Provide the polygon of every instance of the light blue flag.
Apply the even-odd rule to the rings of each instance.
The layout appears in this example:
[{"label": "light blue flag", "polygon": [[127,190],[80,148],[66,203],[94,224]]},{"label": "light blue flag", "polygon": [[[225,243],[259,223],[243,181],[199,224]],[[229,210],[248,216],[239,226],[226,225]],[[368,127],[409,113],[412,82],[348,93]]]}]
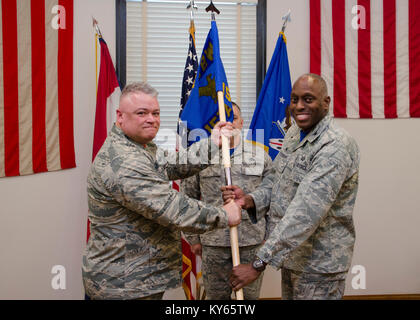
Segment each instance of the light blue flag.
[{"label": "light blue flag", "polygon": [[271,60],[257,103],[250,126],[250,130],[248,133],[247,139],[252,141],[258,145],[263,146],[273,160],[282,146],[285,134],[286,120],[286,108],[290,105],[291,82],[286,43],[286,39],[283,33],[281,32],[277,41],[276,47]]},{"label": "light blue flag", "polygon": [[[198,74],[195,81],[194,87],[182,112],[180,118],[184,126],[186,125],[189,132],[195,129],[204,129],[207,136],[210,135],[211,131],[219,120],[217,92],[222,90],[224,94],[224,104],[226,115],[226,120],[232,122],[233,118],[232,104],[227,80],[222,61],[220,56],[218,30],[215,21],[212,21],[210,30],[207,37],[199,64]],[[188,146],[195,142],[199,141],[204,136],[198,136],[190,134],[188,138]]]}]

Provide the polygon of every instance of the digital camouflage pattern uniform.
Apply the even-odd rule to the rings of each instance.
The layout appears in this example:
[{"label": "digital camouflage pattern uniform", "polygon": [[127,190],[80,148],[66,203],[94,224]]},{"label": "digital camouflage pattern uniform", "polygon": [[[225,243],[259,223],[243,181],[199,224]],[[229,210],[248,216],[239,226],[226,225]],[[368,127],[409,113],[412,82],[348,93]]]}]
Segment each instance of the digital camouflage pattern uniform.
[{"label": "digital camouflage pattern uniform", "polygon": [[[283,268],[284,275],[282,278],[283,298],[323,299],[332,298],[341,298],[344,291],[345,278],[350,267],[355,239],[355,231],[352,217],[358,186],[359,158],[359,149],[354,139],[342,129],[336,126],[331,117],[327,114],[300,143],[300,129],[294,124],[287,132],[282,149],[272,164],[276,170],[265,178],[260,188],[251,193],[255,204],[257,217],[262,217],[269,208],[271,234],[263,246],[259,250],[256,256],[278,268]],[[314,284],[323,280],[325,285],[317,288]]]},{"label": "digital camouflage pattern uniform", "polygon": [[[114,126],[92,165],[88,177],[88,200],[91,234],[84,254],[82,271],[86,294],[93,299],[136,299],[156,294],[180,285],[182,268],[180,230],[192,232],[204,232],[217,227],[223,228],[228,225],[226,212],[221,207],[217,208],[188,197],[172,189],[169,180],[183,178],[194,174],[207,166],[174,165],[167,162],[175,159],[152,143],[141,145],[126,137],[120,128]],[[188,151],[191,160],[195,155],[202,157],[195,163],[208,163],[211,156],[211,150],[218,152],[218,148],[209,140],[205,140],[192,146]]]},{"label": "digital camouflage pattern uniform", "polygon": [[[232,269],[232,259],[229,228],[210,231],[200,235],[186,235],[187,240],[192,244],[202,243],[202,262],[203,280],[207,298],[213,300],[221,299],[228,300],[231,295],[231,289],[228,282],[230,273]],[[271,168],[272,162],[270,156],[262,149],[246,142],[237,146],[231,156],[231,170],[232,184],[240,186],[247,193],[253,191],[261,182],[263,178]],[[196,175],[181,181],[181,190],[188,196],[216,206],[221,206],[223,202],[220,187],[225,185],[225,174],[221,156],[216,161],[221,164],[215,164],[207,168]],[[240,249],[240,257],[241,263],[250,263],[254,260],[256,251],[264,240],[266,233],[266,219],[261,219],[254,225],[250,220],[247,212],[242,210],[242,222],[238,226],[238,241]],[[244,298],[248,300],[258,299],[262,282],[263,273],[257,280],[244,288]]]}]

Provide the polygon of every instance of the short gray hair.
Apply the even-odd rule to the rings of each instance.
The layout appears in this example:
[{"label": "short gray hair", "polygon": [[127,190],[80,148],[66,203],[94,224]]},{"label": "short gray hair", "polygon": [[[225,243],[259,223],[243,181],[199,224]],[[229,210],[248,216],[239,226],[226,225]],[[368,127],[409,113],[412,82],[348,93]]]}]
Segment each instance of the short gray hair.
[{"label": "short gray hair", "polygon": [[132,93],[138,93],[140,92],[146,94],[155,98],[157,98],[158,94],[158,91],[149,84],[146,82],[134,82],[125,86],[121,94],[120,100]]},{"label": "short gray hair", "polygon": [[240,115],[242,113],[241,109],[237,103],[233,101],[231,101],[232,105],[232,107],[235,106],[238,108]]}]

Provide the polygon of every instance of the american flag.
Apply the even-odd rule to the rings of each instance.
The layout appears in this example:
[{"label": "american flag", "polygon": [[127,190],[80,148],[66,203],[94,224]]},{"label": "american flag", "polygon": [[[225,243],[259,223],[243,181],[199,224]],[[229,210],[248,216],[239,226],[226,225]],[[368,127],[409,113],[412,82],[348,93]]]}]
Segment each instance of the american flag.
[{"label": "american flag", "polygon": [[[191,251],[190,245],[182,234],[181,240],[182,244],[182,269],[183,289],[188,300],[196,300],[200,299],[200,288],[199,281],[201,277],[201,261],[200,257],[195,256]],[[185,66],[182,85],[182,90],[179,116],[181,114],[191,93],[195,80],[198,68],[198,63],[195,44],[195,28],[194,21],[191,19],[189,31],[189,44],[188,53]],[[178,121],[178,127],[177,150],[179,149],[179,142],[181,136],[188,135],[187,128]],[[173,181],[173,188],[179,191],[179,181]]]},{"label": "american flag", "polygon": [[[198,61],[196,52],[195,41],[195,27],[194,22],[192,19],[190,23],[189,34],[189,44],[188,53],[187,57],[183,76],[181,97],[180,102],[180,106],[179,119],[193,88],[198,68]],[[179,142],[182,137],[184,137],[184,141],[186,141],[185,136],[188,134],[187,129],[179,120],[177,129],[178,133],[177,145],[177,149],[179,149]]]},{"label": "american flag", "polygon": [[73,125],[73,0],[0,0],[0,61],[1,65],[0,78],[0,176],[17,176],[76,167],[75,160]]},{"label": "american flag", "polygon": [[195,44],[195,25],[192,19],[190,23],[189,36],[189,44],[188,53],[185,66],[182,87],[181,102],[180,109],[180,115],[187,101],[193,87],[198,68],[198,63]]},{"label": "american flag", "polygon": [[346,118],[399,118],[420,117],[420,27],[420,0],[310,0],[310,68],[313,73],[321,74],[326,80],[331,98],[331,110],[335,117]]}]

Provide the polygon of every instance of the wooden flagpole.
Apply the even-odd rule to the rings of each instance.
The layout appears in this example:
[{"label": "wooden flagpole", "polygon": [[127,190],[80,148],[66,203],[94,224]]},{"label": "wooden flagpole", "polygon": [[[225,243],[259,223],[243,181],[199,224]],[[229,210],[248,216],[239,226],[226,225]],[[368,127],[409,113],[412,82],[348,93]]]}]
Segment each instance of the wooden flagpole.
[{"label": "wooden flagpole", "polygon": [[[228,138],[222,135],[222,155],[223,163],[225,171],[226,184],[227,186],[232,185],[231,174],[230,151],[229,142]],[[232,258],[233,266],[238,266],[240,263],[238,236],[237,226],[233,226],[235,227],[230,227],[230,240],[231,244]],[[225,111],[224,94],[222,90],[217,92],[218,101],[219,117],[221,122],[226,122],[226,115]],[[212,20],[215,20],[215,13],[219,14],[220,12],[214,5],[212,1],[210,1],[210,5],[206,8],[206,12],[211,11],[211,16]],[[235,292],[237,300],[244,300],[243,289],[241,289]]]},{"label": "wooden flagpole", "polygon": [[[222,155],[223,163],[225,171],[226,184],[227,186],[232,185],[231,176],[231,167],[230,158],[229,143],[228,138],[222,135]],[[238,238],[238,233],[237,226],[233,226],[235,227],[230,227],[230,238],[232,257],[233,266],[238,266],[240,263],[239,247]],[[220,121],[224,122],[226,121],[226,117],[224,99],[224,95],[223,91],[218,91],[217,94],[218,98],[218,102],[219,112]],[[236,291],[236,300],[244,300],[243,289],[239,289],[241,290]]]}]

